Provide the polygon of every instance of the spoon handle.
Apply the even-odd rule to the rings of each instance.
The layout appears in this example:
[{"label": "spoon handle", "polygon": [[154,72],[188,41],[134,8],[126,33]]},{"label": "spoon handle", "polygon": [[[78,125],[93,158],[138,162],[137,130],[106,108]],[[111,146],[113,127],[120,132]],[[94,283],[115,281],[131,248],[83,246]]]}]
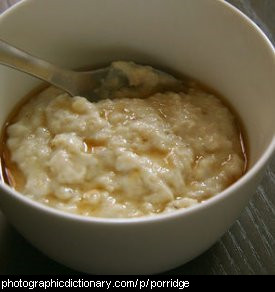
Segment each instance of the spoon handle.
[{"label": "spoon handle", "polygon": [[36,77],[65,90],[68,91],[68,83],[73,77],[73,72],[59,68],[52,64],[29,54],[28,53],[13,46],[9,44],[2,40],[0,40],[0,64],[11,67],[18,70],[29,74]]}]

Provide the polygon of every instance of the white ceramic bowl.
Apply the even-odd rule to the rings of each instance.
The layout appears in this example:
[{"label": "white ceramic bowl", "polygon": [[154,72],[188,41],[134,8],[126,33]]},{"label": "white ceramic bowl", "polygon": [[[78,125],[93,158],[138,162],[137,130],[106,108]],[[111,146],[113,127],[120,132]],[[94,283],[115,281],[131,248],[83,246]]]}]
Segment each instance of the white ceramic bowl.
[{"label": "white ceramic bowl", "polygon": [[[41,205],[21,195],[5,185],[1,186],[0,204],[3,211],[17,230],[35,246],[50,257],[61,263],[78,270],[90,273],[137,273],[148,274],[161,272],[178,266],[192,259],[207,249],[229,228],[254,192],[266,165],[274,150],[275,100],[275,63],[274,50],[268,40],[254,24],[234,8],[222,1],[214,0],[115,0],[26,0],[0,16],[0,37],[36,55],[58,64],[73,67],[102,64],[117,59],[132,60],[175,70],[193,76],[224,94],[242,117],[249,139],[249,170],[240,180],[220,194],[204,203],[189,209],[150,218],[126,219],[104,219],[88,218],[64,213]],[[0,121],[1,125],[16,102],[39,82],[35,79],[0,65]]]}]

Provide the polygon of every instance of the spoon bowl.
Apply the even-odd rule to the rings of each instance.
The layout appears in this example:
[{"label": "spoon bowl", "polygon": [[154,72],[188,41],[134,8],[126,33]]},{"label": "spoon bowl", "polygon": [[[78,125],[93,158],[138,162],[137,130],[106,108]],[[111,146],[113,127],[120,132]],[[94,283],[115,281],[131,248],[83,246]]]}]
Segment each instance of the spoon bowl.
[{"label": "spoon bowl", "polygon": [[[0,40],[0,64],[8,66],[38,78],[63,90],[73,96],[81,96],[85,97],[91,101],[96,101],[104,97],[111,97],[115,91],[119,90],[122,87],[133,87],[127,75],[124,71],[119,68],[109,66],[107,67],[95,70],[80,72],[62,68],[41,59],[13,46],[2,40]],[[160,78],[164,77],[169,82],[165,82],[161,89],[165,91],[170,88],[184,90],[183,83],[167,73],[154,69],[150,67],[153,73],[160,76]],[[157,88],[152,88],[148,91],[148,95],[155,92]],[[115,79],[115,87],[113,82],[108,82]],[[135,64],[131,63],[135,66],[140,66]]]}]

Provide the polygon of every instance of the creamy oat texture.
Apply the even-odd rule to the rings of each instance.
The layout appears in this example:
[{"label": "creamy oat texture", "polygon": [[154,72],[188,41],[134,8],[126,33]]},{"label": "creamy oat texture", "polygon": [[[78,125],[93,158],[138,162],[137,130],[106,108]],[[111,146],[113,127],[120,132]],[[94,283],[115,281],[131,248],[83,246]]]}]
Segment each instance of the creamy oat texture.
[{"label": "creamy oat texture", "polygon": [[191,88],[188,93],[165,92],[153,94],[145,99],[121,97],[92,103],[81,97],[71,97],[54,88],[48,88],[22,107],[15,120],[7,129],[8,136],[7,143],[11,156],[11,161],[17,165],[19,173],[24,177],[24,184],[15,187],[27,196],[56,208],[79,214],[100,217],[134,217],[157,214],[195,205],[219,193],[241,176],[244,168],[244,160],[237,127],[233,116],[220,100],[214,96]]}]

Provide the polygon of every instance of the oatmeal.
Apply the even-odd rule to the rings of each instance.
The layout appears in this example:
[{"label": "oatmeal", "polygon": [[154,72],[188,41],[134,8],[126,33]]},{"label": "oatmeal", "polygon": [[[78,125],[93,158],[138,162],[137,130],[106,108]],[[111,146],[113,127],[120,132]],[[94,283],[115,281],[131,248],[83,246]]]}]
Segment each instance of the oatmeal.
[{"label": "oatmeal", "polygon": [[[154,80],[155,84],[148,92],[148,87],[142,92],[151,93],[144,98],[138,98],[138,93],[130,94],[128,90],[119,89],[118,95],[93,103],[82,97],[71,97],[58,89],[51,87],[29,100],[21,109],[7,128],[7,148],[10,158],[10,164],[15,165],[10,171],[16,189],[30,198],[61,210],[89,216],[104,217],[134,217],[158,214],[195,205],[219,193],[235,181],[243,174],[245,163],[239,133],[234,116],[217,97],[198,89],[190,89],[188,93],[168,91],[164,92],[155,92],[160,81]],[[137,76],[131,71],[133,82],[139,83],[143,75]]]}]

